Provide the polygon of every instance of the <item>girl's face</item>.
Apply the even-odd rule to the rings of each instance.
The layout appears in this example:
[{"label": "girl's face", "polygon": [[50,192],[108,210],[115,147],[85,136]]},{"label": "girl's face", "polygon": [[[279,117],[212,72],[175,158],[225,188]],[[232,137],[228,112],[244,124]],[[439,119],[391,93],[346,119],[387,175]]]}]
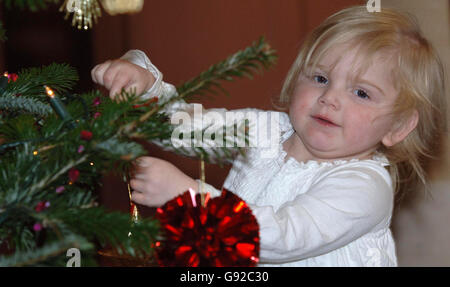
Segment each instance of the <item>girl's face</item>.
[{"label": "girl's face", "polygon": [[[289,113],[291,122],[296,132],[297,139],[304,147],[311,158],[320,159],[359,158],[368,158],[376,149],[381,142],[389,145],[388,136],[394,124],[393,118],[388,114],[391,112],[398,93],[392,82],[391,66],[388,60],[378,55],[363,75],[357,75],[355,83],[351,68],[354,61],[356,49],[348,46],[340,46],[327,53],[312,72],[312,76],[301,75],[291,99]],[[337,64],[332,68],[333,63]]]}]

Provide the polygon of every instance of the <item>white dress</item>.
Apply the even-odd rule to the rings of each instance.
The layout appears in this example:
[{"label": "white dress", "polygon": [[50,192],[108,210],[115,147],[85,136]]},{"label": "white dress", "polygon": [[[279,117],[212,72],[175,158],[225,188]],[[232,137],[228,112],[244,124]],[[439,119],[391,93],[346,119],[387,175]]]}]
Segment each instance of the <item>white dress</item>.
[{"label": "white dress", "polygon": [[[249,148],[245,157],[238,154],[223,186],[241,197],[250,207],[258,222],[260,229],[260,260],[258,266],[397,266],[395,244],[389,228],[393,209],[393,189],[390,176],[385,166],[390,165],[384,156],[378,154],[369,160],[354,159],[349,161],[319,162],[315,161],[299,162],[287,155],[281,144],[294,133],[287,114],[279,112],[280,124],[280,133],[277,156],[268,158],[260,155],[264,150],[260,148]],[[175,95],[176,91],[173,86],[162,81],[162,75],[142,51],[130,50],[122,58],[149,70],[154,74],[157,80],[146,96],[157,96],[163,99]],[[166,109],[169,113],[178,110],[191,108],[190,104],[178,102]],[[206,183],[206,189],[214,196],[220,195],[220,191]]]}]

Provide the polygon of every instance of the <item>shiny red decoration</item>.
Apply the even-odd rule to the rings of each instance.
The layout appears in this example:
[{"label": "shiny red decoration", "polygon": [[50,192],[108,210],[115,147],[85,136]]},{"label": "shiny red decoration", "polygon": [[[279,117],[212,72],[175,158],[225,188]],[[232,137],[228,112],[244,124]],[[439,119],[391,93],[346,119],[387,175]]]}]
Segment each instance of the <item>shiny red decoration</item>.
[{"label": "shiny red decoration", "polygon": [[50,206],[50,202],[48,201],[40,201],[40,203],[39,201],[35,207],[35,211],[39,213],[40,212],[46,209]]},{"label": "shiny red decoration", "polygon": [[14,73],[10,73],[12,74],[7,74],[8,79],[8,83],[12,81],[12,82],[16,82],[18,78],[18,75]]},{"label": "shiny red decoration", "polygon": [[81,139],[86,140],[88,141],[92,139],[92,134],[93,136],[92,132],[86,130],[82,130],[80,133],[80,135]]},{"label": "shiny red decoration", "polygon": [[72,183],[76,182],[80,174],[80,173],[77,169],[73,168],[71,169],[70,169],[68,173],[70,182],[70,183],[74,184]]},{"label": "shiny red decoration", "polygon": [[100,97],[96,97],[93,101],[92,104],[93,106],[97,106],[101,104],[101,98]]},{"label": "shiny red decoration", "polygon": [[255,266],[259,259],[259,227],[256,219],[247,204],[238,196],[224,188],[220,197],[206,200],[205,206],[201,206],[201,198],[199,193],[194,198],[188,191],[168,202],[162,207],[157,209],[156,216],[160,223],[164,240],[160,241],[155,249],[158,262],[160,266],[194,267],[246,267]]}]

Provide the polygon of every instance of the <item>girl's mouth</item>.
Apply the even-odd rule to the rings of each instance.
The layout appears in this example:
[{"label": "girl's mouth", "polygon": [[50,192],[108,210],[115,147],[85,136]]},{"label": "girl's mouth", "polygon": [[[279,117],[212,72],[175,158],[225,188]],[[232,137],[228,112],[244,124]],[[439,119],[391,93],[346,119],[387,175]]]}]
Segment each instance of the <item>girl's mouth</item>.
[{"label": "girl's mouth", "polygon": [[333,122],[328,118],[324,116],[320,115],[315,115],[311,117],[318,123],[325,126],[330,127],[337,127],[340,125],[338,125]]}]

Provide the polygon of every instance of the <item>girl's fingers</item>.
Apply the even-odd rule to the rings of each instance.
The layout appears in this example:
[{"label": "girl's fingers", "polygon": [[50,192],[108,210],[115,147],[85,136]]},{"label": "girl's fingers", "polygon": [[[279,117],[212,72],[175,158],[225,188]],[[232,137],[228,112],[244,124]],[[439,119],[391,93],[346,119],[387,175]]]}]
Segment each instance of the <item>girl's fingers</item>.
[{"label": "girl's fingers", "polygon": [[97,78],[95,73],[98,68],[99,65],[96,65],[91,71],[91,78],[94,83],[98,83]]},{"label": "girl's fingers", "polygon": [[118,73],[117,73],[113,79],[110,91],[110,98],[113,99],[115,98],[116,94],[120,94],[123,88],[128,84],[129,80],[129,78],[125,75]]},{"label": "girl's fingers", "polygon": [[153,162],[156,158],[147,156],[143,156],[145,157],[140,157],[137,159],[136,160],[136,165],[139,167],[149,167]]},{"label": "girl's fingers", "polygon": [[142,157],[140,157],[133,161],[133,165],[131,177],[134,178],[141,180],[145,180],[147,172],[146,174],[145,170],[146,166],[142,166],[141,164],[143,161],[142,162]]},{"label": "girl's fingers", "polygon": [[112,68],[109,68],[104,72],[103,77],[103,85],[106,89],[110,90],[117,72],[117,70]]},{"label": "girl's fingers", "polygon": [[104,76],[105,72],[109,67],[111,65],[112,61],[109,60],[99,65],[98,65],[92,70],[93,78],[95,78],[96,83],[100,84],[100,85],[104,86]]},{"label": "girl's fingers", "polygon": [[134,91],[136,95],[138,95],[142,93],[141,90],[143,90],[142,87],[141,89],[137,83],[129,82],[128,82],[126,86],[125,85],[124,90],[128,91],[130,93]]},{"label": "girl's fingers", "polygon": [[144,194],[139,192],[133,191],[131,197],[131,199],[134,203],[143,205],[145,202],[145,196]]},{"label": "girl's fingers", "polygon": [[133,190],[138,192],[143,193],[145,190],[145,183],[144,181],[139,179],[134,178],[130,180],[130,185]]},{"label": "girl's fingers", "polygon": [[132,176],[136,179],[140,180],[144,180],[150,175],[144,174],[146,173],[141,173],[138,172]]}]

